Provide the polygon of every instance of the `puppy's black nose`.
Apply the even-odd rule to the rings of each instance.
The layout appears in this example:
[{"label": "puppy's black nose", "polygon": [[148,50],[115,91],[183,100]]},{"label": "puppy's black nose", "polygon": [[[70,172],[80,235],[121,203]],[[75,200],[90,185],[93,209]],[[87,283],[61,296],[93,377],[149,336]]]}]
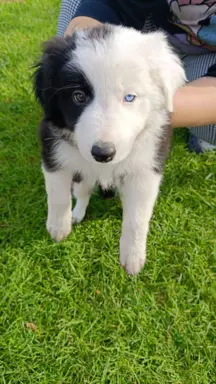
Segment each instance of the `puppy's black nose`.
[{"label": "puppy's black nose", "polygon": [[116,150],[114,144],[107,142],[99,142],[92,146],[91,153],[93,157],[97,162],[106,163],[111,161],[114,157],[116,153]]}]

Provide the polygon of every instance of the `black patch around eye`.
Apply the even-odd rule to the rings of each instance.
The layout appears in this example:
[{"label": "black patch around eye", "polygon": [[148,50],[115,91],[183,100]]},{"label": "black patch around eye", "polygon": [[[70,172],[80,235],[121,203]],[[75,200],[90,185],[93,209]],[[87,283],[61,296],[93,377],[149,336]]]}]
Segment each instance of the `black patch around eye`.
[{"label": "black patch around eye", "polygon": [[71,56],[76,48],[76,39],[75,35],[72,36],[68,36],[65,38],[61,37],[57,37],[50,40],[44,43],[43,48],[43,54],[39,62],[34,65],[35,71],[33,75],[33,84],[35,95],[38,100],[43,108],[45,117],[51,121],[53,121],[56,126],[63,127],[65,123],[62,115],[58,108],[56,93],[61,86],[61,75],[62,69],[68,61]]},{"label": "black patch around eye", "polygon": [[[43,109],[46,120],[52,122],[57,128],[69,128],[70,131],[73,131],[77,121],[85,108],[92,100],[94,96],[93,88],[83,72],[73,62],[73,54],[77,47],[76,42],[77,38],[76,33],[71,36],[64,38],[55,38],[44,44],[44,52],[40,62],[34,67],[36,68],[34,76],[34,89],[36,97],[40,102]],[[86,102],[78,106],[72,101],[72,91],[80,89],[87,95],[87,104]]]},{"label": "black patch around eye", "polygon": [[[57,90],[58,94],[58,101],[59,109],[63,117],[67,127],[73,132],[75,126],[77,122],[84,110],[92,101],[94,97],[94,91],[93,87],[82,72],[73,68],[68,65],[62,72],[61,77],[62,81],[59,90]],[[83,102],[75,102],[73,96],[76,92],[77,95],[82,93],[85,99]]]}]

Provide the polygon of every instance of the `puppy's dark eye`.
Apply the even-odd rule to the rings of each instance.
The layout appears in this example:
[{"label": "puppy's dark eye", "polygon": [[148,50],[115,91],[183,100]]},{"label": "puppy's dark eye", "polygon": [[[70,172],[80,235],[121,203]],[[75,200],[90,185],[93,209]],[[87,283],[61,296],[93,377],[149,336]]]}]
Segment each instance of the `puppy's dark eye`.
[{"label": "puppy's dark eye", "polygon": [[86,93],[80,90],[76,90],[78,91],[74,91],[72,95],[72,98],[75,103],[75,104],[80,105],[81,105],[85,103],[87,99],[87,95],[85,94]]}]

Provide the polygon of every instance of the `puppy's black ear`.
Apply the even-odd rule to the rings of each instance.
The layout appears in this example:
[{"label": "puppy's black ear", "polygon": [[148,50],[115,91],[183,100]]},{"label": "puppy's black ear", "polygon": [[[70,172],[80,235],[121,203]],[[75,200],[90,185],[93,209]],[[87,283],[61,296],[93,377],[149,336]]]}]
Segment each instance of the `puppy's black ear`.
[{"label": "puppy's black ear", "polygon": [[62,37],[57,37],[45,43],[43,47],[43,52],[41,60],[35,66],[36,70],[33,76],[34,78],[34,92],[37,99],[40,103],[43,109],[46,119],[52,121],[56,125],[60,127],[66,126],[64,120],[58,104],[58,92],[63,86],[61,76],[61,70],[66,62],[69,60],[71,51],[75,49],[75,37],[68,36],[64,38]]}]

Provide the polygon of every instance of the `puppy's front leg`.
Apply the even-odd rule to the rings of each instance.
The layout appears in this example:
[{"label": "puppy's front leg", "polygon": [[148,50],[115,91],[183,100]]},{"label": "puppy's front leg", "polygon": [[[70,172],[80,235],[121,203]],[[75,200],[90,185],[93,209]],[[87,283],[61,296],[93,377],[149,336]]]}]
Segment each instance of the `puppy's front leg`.
[{"label": "puppy's front leg", "polygon": [[79,223],[84,219],[91,194],[92,191],[95,183],[95,180],[84,180],[79,183],[75,182],[73,185],[73,195],[76,199],[76,204],[73,210],[73,215],[72,220],[73,224],[75,224]]},{"label": "puppy's front leg", "polygon": [[60,241],[67,237],[71,231],[72,219],[72,214],[71,210],[72,206],[71,192],[72,174],[66,170],[62,169],[54,172],[49,172],[43,168],[43,172],[45,179],[48,203],[48,208],[47,229],[53,239]]},{"label": "puppy's front leg", "polygon": [[122,234],[120,242],[120,262],[129,274],[135,275],[140,271],[144,264],[146,259],[146,244],[149,225],[153,210],[154,205],[158,194],[161,177],[160,175],[150,171],[147,171],[141,175],[125,177],[122,187],[120,189],[123,207],[123,215]]}]

